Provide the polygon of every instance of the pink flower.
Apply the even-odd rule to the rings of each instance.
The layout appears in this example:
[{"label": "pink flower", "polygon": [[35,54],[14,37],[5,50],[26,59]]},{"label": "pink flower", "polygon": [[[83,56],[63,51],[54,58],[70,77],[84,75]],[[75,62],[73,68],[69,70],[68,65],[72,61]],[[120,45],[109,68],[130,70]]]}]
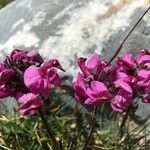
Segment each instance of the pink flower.
[{"label": "pink flower", "polygon": [[1,72],[6,69],[5,65],[2,63],[0,63],[0,72]]},{"label": "pink flower", "polygon": [[141,50],[136,58],[136,60],[132,55],[132,54],[127,53],[122,57],[118,58],[115,64],[113,65],[108,63],[104,61],[101,61],[98,54],[96,54],[92,55],[89,59],[85,58],[82,58],[82,57],[78,59],[78,64],[82,72],[83,73],[79,73],[77,79],[74,84],[75,93],[75,97],[79,102],[79,100],[83,100],[84,104],[91,105],[97,105],[101,104],[106,101],[110,100],[111,102],[110,103],[113,110],[119,112],[123,112],[127,110],[135,99],[132,99],[142,93],[144,93],[143,102],[149,103],[150,101],[150,52],[147,50]]},{"label": "pink flower", "polygon": [[13,96],[15,94],[15,90],[7,88],[5,85],[1,85],[0,88],[0,98],[4,98],[9,96]]},{"label": "pink flower", "polygon": [[75,97],[77,101],[83,100],[84,102],[87,97],[88,97],[86,93],[86,86],[83,75],[80,73],[78,73],[76,81],[73,83],[73,85],[75,92]]},{"label": "pink flower", "polygon": [[15,61],[18,61],[26,58],[27,51],[24,51],[16,49],[12,51],[10,56],[10,60],[11,59]]},{"label": "pink flower", "polygon": [[139,70],[137,76],[137,85],[140,87],[145,87],[145,88],[149,86],[150,84],[150,71],[142,69],[143,70]]},{"label": "pink flower", "polygon": [[88,59],[84,58],[82,58],[82,57],[78,59],[78,64],[81,70],[85,76],[86,77],[90,76],[94,70],[94,68],[95,70],[97,66],[100,65],[101,62],[100,61],[99,55],[96,53],[93,55]]},{"label": "pink flower", "polygon": [[117,80],[121,80],[129,84],[130,85],[134,84],[136,82],[136,78],[132,75],[128,75],[130,74],[125,70],[122,68],[118,68],[116,71],[116,78]]},{"label": "pink flower", "polygon": [[[111,84],[109,80],[110,76],[111,78],[114,71],[113,66],[106,62],[100,60],[100,58],[98,54],[96,53],[91,56],[91,57],[87,59],[82,57],[78,59],[78,64],[82,72],[83,73],[78,73],[78,75],[76,80],[74,83],[75,97],[78,101],[82,100],[86,105],[98,105],[103,103],[110,99],[111,99],[111,95],[106,86]],[[106,82],[105,84],[103,83]]]},{"label": "pink flower", "polygon": [[137,64],[140,65],[147,65],[145,64],[150,63],[150,52],[148,50],[144,49],[142,49],[138,54],[136,60]]},{"label": "pink flower", "polygon": [[0,85],[2,85],[11,80],[11,78],[15,75],[15,71],[13,69],[9,69],[5,68],[5,65],[1,63],[0,66]]},{"label": "pink flower", "polygon": [[41,74],[39,70],[40,68],[34,66],[30,66],[25,72],[24,75],[24,82],[26,86],[30,89],[30,91],[36,94],[42,94],[44,96],[49,96],[51,87],[53,85],[49,84],[48,78],[47,80],[47,75],[43,76],[43,74]]},{"label": "pink flower", "polygon": [[132,97],[133,93],[133,91],[130,85],[125,82],[121,80],[118,80],[114,82],[116,88],[118,88],[126,92],[127,94],[128,92],[128,96],[131,97]]},{"label": "pink flower", "polygon": [[30,51],[25,51],[16,49],[14,50],[13,50],[10,56],[10,59],[13,61],[18,62],[20,61],[31,64],[37,63],[41,63],[39,64],[43,63],[43,59],[42,58],[38,52],[34,50]]},{"label": "pink flower", "polygon": [[39,53],[35,50],[33,50],[28,52],[27,51],[26,58],[27,56],[27,60],[35,62],[42,64],[43,63],[43,59]]},{"label": "pink flower", "polygon": [[0,66],[0,98],[4,98],[9,96],[13,96],[14,92],[15,94],[15,89],[8,88],[10,87],[7,85],[10,81],[11,83],[11,81],[15,75],[15,71],[12,69],[7,69],[5,65],[1,63]]},{"label": "pink flower", "polygon": [[[27,68],[24,74],[24,81],[25,85],[29,88],[32,93],[39,94],[43,94],[41,95],[48,97],[50,93],[50,89],[54,87],[54,86],[58,86],[61,85],[62,81],[58,74],[57,75],[57,71],[56,68],[55,69],[54,65],[51,65],[51,61],[50,61],[46,63],[41,67],[29,66],[31,67]],[[59,66],[55,66],[57,67],[61,67]]]},{"label": "pink flower", "polygon": [[42,102],[39,98],[39,96],[32,93],[22,94],[24,93],[18,93],[20,94],[16,96],[17,98],[17,100],[20,105],[20,107],[17,111],[22,115],[32,115],[36,114],[39,109],[43,107],[43,103]]},{"label": "pink flower", "polygon": [[43,64],[45,65],[42,66],[40,70],[43,72],[47,72],[47,70],[54,67],[63,71],[65,71],[62,67],[57,59],[52,59],[47,62]]},{"label": "pink flower", "polygon": [[124,113],[125,109],[126,111],[129,106],[131,101],[131,97],[130,100],[126,95],[125,93],[119,93],[121,94],[117,94],[111,101],[111,106],[114,111],[122,113],[123,111]]},{"label": "pink flower", "polygon": [[122,58],[118,58],[117,61],[118,66],[122,67],[126,70],[129,70],[134,69],[136,64],[135,65],[135,61],[132,55],[132,54],[125,53],[125,54]]},{"label": "pink flower", "polygon": [[144,93],[142,100],[144,103],[150,103],[150,70],[146,70],[142,69],[143,70],[139,70],[137,76],[137,86],[138,90],[142,90]]},{"label": "pink flower", "polygon": [[90,86],[91,87],[88,87],[86,92],[89,98],[86,99],[85,104],[90,105],[98,105],[104,102],[106,102],[106,101],[111,99],[111,97],[112,97],[107,88],[104,84],[104,83],[97,81],[91,81]]},{"label": "pink flower", "polygon": [[125,82],[121,80],[118,80],[114,82],[116,89],[117,87],[119,91],[118,92],[111,101],[111,106],[114,111],[121,112],[125,111],[130,105],[133,99],[132,100],[133,96],[132,98],[133,94],[133,91],[131,87]]}]

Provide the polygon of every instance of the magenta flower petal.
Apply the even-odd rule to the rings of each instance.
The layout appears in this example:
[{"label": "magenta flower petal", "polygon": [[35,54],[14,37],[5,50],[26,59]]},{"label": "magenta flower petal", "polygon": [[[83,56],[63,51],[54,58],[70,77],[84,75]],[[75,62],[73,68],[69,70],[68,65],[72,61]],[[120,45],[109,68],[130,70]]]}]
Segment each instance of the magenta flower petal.
[{"label": "magenta flower petal", "polygon": [[131,102],[131,99],[128,99],[124,96],[126,95],[121,95],[119,94],[115,96],[111,101],[111,106],[114,111],[119,112],[124,112],[129,106]]},{"label": "magenta flower petal", "polygon": [[24,94],[17,99],[18,103],[21,105],[19,109],[17,111],[22,115],[32,115],[36,113],[38,109],[41,109],[39,108],[43,107],[43,103],[41,101],[38,97],[38,95],[34,95],[33,93],[27,93],[29,94]]},{"label": "magenta flower petal", "polygon": [[137,58],[136,60],[137,64],[141,65],[142,64],[150,63],[150,54],[148,50],[144,49],[143,49],[138,53]]},{"label": "magenta flower petal", "polygon": [[29,51],[26,56],[27,56],[29,60],[34,62],[43,63],[43,59],[39,53],[37,52],[39,51],[33,50],[31,51]]},{"label": "magenta flower petal", "polygon": [[112,98],[110,97],[112,97],[107,88],[102,82],[96,81],[91,81],[91,84],[89,88],[88,87],[86,92],[89,97],[90,98],[86,100],[85,103],[86,104],[93,105],[97,104],[96,105],[106,101],[107,100]]},{"label": "magenta flower petal", "polygon": [[24,82],[27,87],[32,88],[37,85],[38,85],[38,83],[41,79],[41,75],[40,74],[37,67],[33,66],[31,66],[25,71],[24,76]]},{"label": "magenta flower petal", "polygon": [[130,95],[132,95],[133,91],[131,87],[129,86],[130,85],[125,82],[121,80],[118,80],[114,82],[115,86],[122,89],[128,93]]},{"label": "magenta flower petal", "polygon": [[0,98],[4,98],[9,96],[13,96],[15,93],[15,89],[9,89],[4,86],[6,85],[1,85],[0,88]]},{"label": "magenta flower petal", "polygon": [[53,71],[50,76],[50,73],[49,75],[48,79],[49,77],[49,81],[52,85],[56,86],[60,86],[62,84],[62,80],[56,72],[56,71],[53,70]]},{"label": "magenta flower petal", "polygon": [[142,69],[143,70],[139,70],[137,76],[137,85],[141,87],[147,87],[150,83],[150,72],[146,70]]},{"label": "magenta flower petal", "polygon": [[18,94],[14,97],[17,98],[18,103],[21,105],[23,105],[33,99],[37,99],[38,95],[36,95],[32,93],[26,93],[28,94],[20,93],[16,93]]},{"label": "magenta flower petal", "polygon": [[104,83],[97,81],[92,81],[90,86],[91,87],[87,89],[87,92],[89,96],[91,96],[94,95],[92,96],[99,94],[97,93],[102,93],[106,91],[108,91],[108,90],[104,84]]},{"label": "magenta flower petal", "polygon": [[12,69],[7,69],[5,65],[1,63],[0,66],[0,85],[2,85],[11,80],[11,78],[15,75],[15,71]]},{"label": "magenta flower petal", "polygon": [[134,68],[135,66],[135,61],[132,56],[132,54],[130,54],[126,53],[122,58],[118,58],[117,61],[118,66],[122,66],[124,69],[129,70]]},{"label": "magenta flower petal", "polygon": [[14,50],[13,50],[10,56],[10,60],[12,61],[16,61],[15,62],[20,64],[20,62],[23,62],[27,65],[31,64],[30,65],[37,63],[41,63],[39,64],[43,63],[43,60],[41,56],[38,52],[34,50],[30,51],[25,51],[16,49]]},{"label": "magenta flower petal", "polygon": [[44,79],[40,81],[42,82],[40,84],[39,82],[38,90],[39,88],[39,92],[37,89],[37,93],[40,93],[44,96],[48,97],[50,94],[51,89],[50,91],[51,87],[51,86],[49,82],[45,79]]},{"label": "magenta flower petal", "polygon": [[11,80],[11,78],[15,75],[15,71],[11,69],[6,69],[1,72],[0,73],[0,85],[2,85],[7,82]]},{"label": "magenta flower petal", "polygon": [[26,58],[27,51],[24,51],[16,49],[14,50],[13,50],[10,56],[11,59],[17,61],[21,60],[25,58]]},{"label": "magenta flower petal", "polygon": [[125,82],[121,80],[118,80],[114,82],[116,89],[117,87],[119,91],[118,92],[111,101],[111,106],[114,111],[121,112],[125,111],[130,105],[132,101],[133,91],[130,85]]},{"label": "magenta flower petal", "polygon": [[48,96],[50,92],[50,87],[48,81],[43,77],[41,75],[38,69],[40,68],[33,66],[31,66],[25,71],[24,76],[24,82],[26,86],[30,89],[30,91],[36,94],[40,93],[45,96]]},{"label": "magenta flower petal", "polygon": [[92,73],[86,66],[85,63],[87,59],[85,58],[80,57],[78,60],[78,64],[81,70],[85,76],[86,77],[90,76]]},{"label": "magenta flower petal", "polygon": [[87,77],[91,75],[93,73],[94,69],[98,69],[97,68],[101,63],[99,56],[96,52],[94,55],[93,55],[89,58],[88,59],[80,57],[78,60],[78,64],[82,72],[84,73],[85,77]]},{"label": "magenta flower petal", "polygon": [[54,67],[59,69],[63,71],[65,71],[61,65],[60,64],[58,60],[56,59],[52,59],[47,62],[45,63],[44,64],[41,68],[41,71],[44,72],[45,72],[49,69]]},{"label": "magenta flower petal", "polygon": [[41,67],[29,66],[31,67],[27,68],[24,74],[24,81],[25,85],[29,88],[32,93],[38,94],[38,93],[43,95],[44,96],[48,97],[50,93],[50,89],[54,87],[55,86],[60,86],[62,84],[62,80],[61,79],[57,73],[57,72],[56,68],[54,68],[50,65],[50,61],[49,63]]},{"label": "magenta flower petal", "polygon": [[142,103],[150,103],[150,94],[146,95],[145,95],[142,101],[144,102]]},{"label": "magenta flower petal", "polygon": [[129,84],[131,84],[135,83],[136,79],[134,76],[129,75],[124,71],[123,71],[120,69],[119,69],[116,71],[117,75],[117,80],[121,80]]},{"label": "magenta flower petal", "polygon": [[124,58],[123,56],[123,61],[130,66],[133,66],[134,64],[134,60],[132,54],[125,53]]},{"label": "magenta flower petal", "polygon": [[9,94],[11,93],[7,93],[9,92],[2,89],[0,89],[0,98],[5,98],[11,95]]},{"label": "magenta flower petal", "polygon": [[81,100],[85,100],[87,97],[86,90],[86,86],[84,82],[84,76],[83,78],[82,74],[78,73],[76,81],[75,80],[73,87],[74,85],[75,95],[76,100],[80,101]]},{"label": "magenta flower petal", "polygon": [[146,63],[150,63],[150,55],[146,55],[142,56],[140,60],[139,59],[139,64]]},{"label": "magenta flower petal", "polygon": [[86,60],[85,66],[89,69],[92,70],[96,68],[101,62],[100,60],[100,56],[96,53],[95,54],[90,57],[90,58]]},{"label": "magenta flower petal", "polygon": [[0,63],[0,72],[1,72],[6,69],[5,65],[2,63]]}]

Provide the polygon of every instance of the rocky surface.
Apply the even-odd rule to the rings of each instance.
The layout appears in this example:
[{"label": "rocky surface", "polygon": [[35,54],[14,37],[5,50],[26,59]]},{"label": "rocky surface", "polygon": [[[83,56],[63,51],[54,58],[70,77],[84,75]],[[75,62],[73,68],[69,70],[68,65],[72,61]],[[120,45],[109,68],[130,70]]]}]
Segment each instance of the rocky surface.
[{"label": "rocky surface", "polygon": [[[58,58],[64,67],[70,75],[74,76],[77,70],[76,59],[79,56],[88,56],[94,52],[97,52],[107,59],[109,59],[115,51],[123,39],[138,19],[150,4],[150,0],[76,0],[20,0],[16,0],[0,11],[0,58],[2,61],[4,57],[15,48],[25,49],[29,50],[36,49],[46,58]],[[140,23],[126,42],[122,49],[122,52],[129,51],[135,54],[139,49],[144,48],[150,49],[150,11]],[[150,106],[142,104],[143,106],[141,110],[140,107],[136,113],[144,118],[150,117],[150,112],[149,110]]]}]

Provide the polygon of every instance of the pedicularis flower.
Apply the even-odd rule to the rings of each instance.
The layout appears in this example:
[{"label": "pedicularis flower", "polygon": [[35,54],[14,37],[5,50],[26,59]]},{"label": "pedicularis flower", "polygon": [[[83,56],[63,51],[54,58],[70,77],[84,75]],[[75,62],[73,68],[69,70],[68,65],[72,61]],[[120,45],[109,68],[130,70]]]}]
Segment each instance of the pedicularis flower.
[{"label": "pedicularis flower", "polygon": [[64,70],[61,66],[58,60],[56,59],[49,60],[48,62],[44,63],[44,61],[40,54],[36,51],[34,50],[30,51],[26,51],[15,49],[15,51],[14,49],[10,55],[11,56],[7,56],[4,62],[0,64],[0,98],[4,98],[10,96],[14,97],[17,101],[20,106],[18,110],[18,112],[22,115],[33,115],[37,113],[37,110],[42,108],[43,106],[43,96],[47,98],[50,94],[51,89],[62,84],[62,81],[57,72],[57,69],[64,71]]},{"label": "pedicularis flower", "polygon": [[[86,104],[89,105],[98,105],[104,102],[104,101],[108,101],[112,97],[108,89],[109,85],[111,84],[108,79],[108,76],[111,76],[111,74],[112,70],[111,65],[110,65],[106,62],[100,60],[99,56],[97,53],[93,55],[89,59],[83,58],[79,58],[78,61],[79,66],[82,72],[78,74],[76,81],[74,82],[75,96],[78,101],[80,100]],[[106,84],[105,85],[103,81],[105,81]]]},{"label": "pedicularis flower", "polygon": [[22,115],[32,115],[36,113],[38,109],[40,109],[43,105],[43,104],[42,100],[41,100],[39,95],[36,95],[32,93],[28,93],[26,94],[22,93],[18,93],[18,95],[16,97],[17,100],[20,105],[20,107],[17,111]]},{"label": "pedicularis flower", "polygon": [[43,59],[40,55],[36,50],[28,51],[24,51],[16,49],[17,50],[13,50],[10,56],[10,59],[16,62],[16,63],[20,63],[23,62],[27,64],[29,63],[30,64],[41,63],[39,64],[43,63]]},{"label": "pedicularis flower", "polygon": [[24,82],[26,86],[30,89],[30,91],[36,94],[40,94],[47,97],[50,93],[50,89],[56,86],[57,86],[61,85],[62,81],[57,72],[57,68],[58,68],[64,71],[64,69],[63,69],[58,61],[54,59],[47,62],[42,66],[41,67],[31,66],[25,71],[24,76]]},{"label": "pedicularis flower", "polygon": [[137,55],[137,57],[133,57],[132,54],[126,53],[123,57],[119,57],[114,64],[110,64],[107,62],[101,60],[99,55],[96,53],[89,58],[82,58],[82,57],[78,59],[78,64],[81,71],[78,74],[76,80],[72,83],[75,91],[75,97],[78,102],[82,102],[86,105],[99,105],[105,102],[109,103],[114,111],[121,112],[126,111],[130,105],[131,107],[135,97],[142,97],[143,102],[150,103],[150,53],[147,49],[142,49]]},{"label": "pedicularis flower", "polygon": [[[113,110],[118,112],[122,112],[128,109],[133,104],[134,98],[138,97],[142,98],[142,101],[146,103],[150,103],[150,53],[147,49],[142,49],[135,58],[130,54],[126,53],[123,57],[119,57],[113,65],[109,63],[100,59],[100,56],[96,53],[89,58],[82,58],[82,57],[78,59],[78,64],[81,71],[78,73],[77,77],[73,83],[75,93],[75,97],[77,101],[85,104],[90,106],[99,105],[106,102],[110,104]],[[62,81],[58,73],[58,70],[65,71],[57,59],[52,59],[46,62],[45,63],[43,59],[39,53],[35,50],[31,51],[25,51],[16,49],[8,56],[7,56],[3,63],[0,64],[0,98],[4,98],[10,96],[14,97],[17,101],[20,106],[18,112],[23,115],[31,115],[36,114],[39,109],[43,107],[43,98],[50,96],[51,89],[62,84]]]}]

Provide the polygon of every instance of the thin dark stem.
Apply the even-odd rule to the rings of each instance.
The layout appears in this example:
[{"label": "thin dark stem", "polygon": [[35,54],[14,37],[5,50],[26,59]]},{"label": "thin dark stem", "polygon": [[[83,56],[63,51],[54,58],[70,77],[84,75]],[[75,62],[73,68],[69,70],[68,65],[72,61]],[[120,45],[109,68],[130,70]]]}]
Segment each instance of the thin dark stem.
[{"label": "thin dark stem", "polygon": [[122,138],[124,133],[123,129],[128,118],[129,113],[130,111],[130,107],[126,112],[124,116],[123,117],[122,121],[119,127],[119,137]]},{"label": "thin dark stem", "polygon": [[95,106],[94,109],[93,114],[92,121],[89,133],[86,140],[83,150],[87,150],[88,146],[89,142],[90,143],[92,135],[94,131],[95,127],[95,123],[96,115],[98,111],[98,106]]},{"label": "thin dark stem", "polygon": [[60,146],[58,141],[56,139],[53,132],[48,123],[42,111],[41,110],[37,111],[39,112],[39,117],[40,115],[41,119],[47,130],[48,135],[51,140],[53,143],[53,149],[56,150],[60,150]]},{"label": "thin dark stem", "polygon": [[[72,149],[75,143],[76,145],[77,141],[76,143],[77,139],[77,134],[72,133],[74,134],[72,136],[74,137],[71,137],[71,141],[70,141],[68,150],[72,150]],[[78,109],[78,103],[76,103],[73,114],[73,118],[76,119],[74,118],[78,116],[76,116]],[[77,132],[77,128],[76,131],[73,132]],[[77,125],[77,122],[76,123]]]},{"label": "thin dark stem", "polygon": [[60,150],[64,150],[62,140],[59,140],[59,142]]},{"label": "thin dark stem", "polygon": [[150,8],[149,6],[148,8],[144,13],[139,19],[130,31],[122,42],[121,44],[115,53],[112,57],[109,62],[110,63],[114,60],[121,50],[122,47],[125,42],[133,31],[139,23],[149,10]]}]

